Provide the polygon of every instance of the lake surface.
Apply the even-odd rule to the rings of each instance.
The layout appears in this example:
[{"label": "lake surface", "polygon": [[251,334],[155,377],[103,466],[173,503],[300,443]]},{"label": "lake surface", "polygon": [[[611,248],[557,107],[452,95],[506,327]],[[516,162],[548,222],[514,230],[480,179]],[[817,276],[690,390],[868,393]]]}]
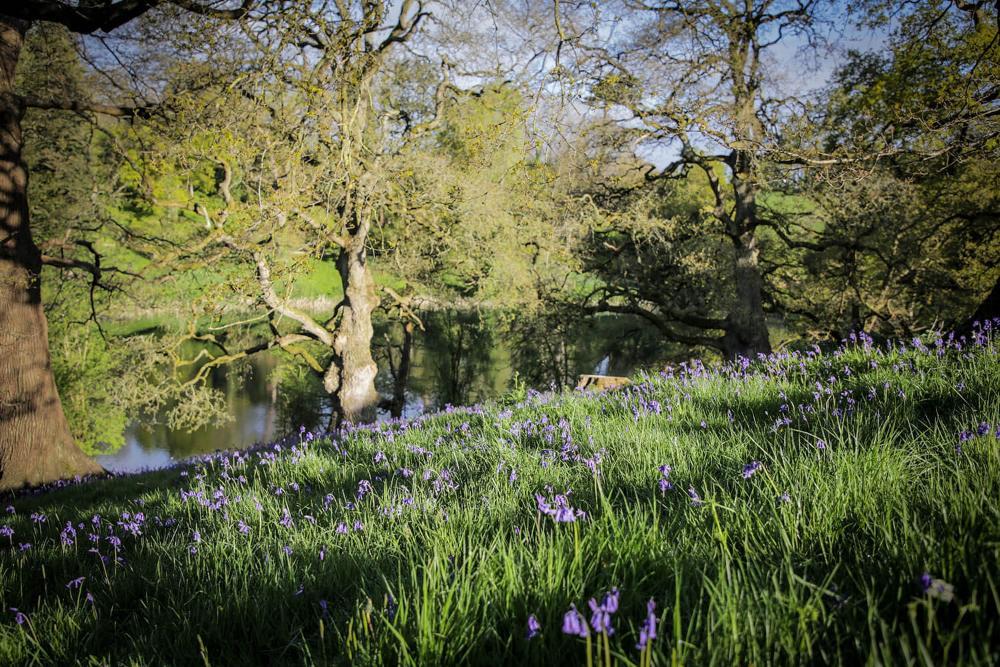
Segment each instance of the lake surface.
[{"label": "lake surface", "polygon": [[[628,318],[606,317],[562,332],[543,327],[537,336],[519,329],[516,335],[487,315],[448,312],[424,315],[425,332],[415,331],[409,374],[402,403],[402,417],[413,417],[451,405],[467,405],[499,397],[511,390],[515,382],[539,390],[572,386],[580,373],[625,375],[671,358],[670,351],[649,327]],[[222,449],[243,448],[276,440],[303,427],[324,428],[330,416],[329,400],[313,376],[283,366],[277,355],[264,354],[256,356],[239,368],[217,368],[211,375],[212,386],[224,392],[231,420],[222,425],[205,427],[190,431],[169,428],[161,418],[136,421],[126,429],[124,447],[96,458],[106,469],[123,472],[162,467],[185,458]],[[376,333],[376,358],[379,364],[378,390],[387,401],[393,396],[394,380],[389,354],[398,362],[401,332],[384,322]],[[378,421],[392,417],[387,406],[378,409]]]}]

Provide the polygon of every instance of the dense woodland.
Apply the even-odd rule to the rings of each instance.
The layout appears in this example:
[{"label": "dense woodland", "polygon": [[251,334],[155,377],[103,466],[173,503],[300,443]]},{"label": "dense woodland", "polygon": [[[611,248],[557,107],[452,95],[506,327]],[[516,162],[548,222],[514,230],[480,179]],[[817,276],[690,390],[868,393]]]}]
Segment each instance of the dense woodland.
[{"label": "dense woodland", "polygon": [[126,422],[167,405],[172,423],[192,426],[220,418],[220,397],[207,381],[210,371],[265,353],[282,355],[284,385],[313,375],[332,405],[333,425],[368,420],[378,402],[376,355],[388,355],[394,383],[405,385],[414,334],[428,329],[428,312],[448,315],[449,331],[462,331],[462,313],[487,310],[505,335],[520,342],[524,378],[539,385],[573,383],[565,361],[570,334],[611,313],[646,323],[677,360],[698,356],[730,359],[847,337],[856,330],[899,339],[1000,315],[1000,22],[996,3],[983,0],[729,1],[422,0],[20,0],[0,12],[0,489],[98,471],[79,448],[119,440]]}]

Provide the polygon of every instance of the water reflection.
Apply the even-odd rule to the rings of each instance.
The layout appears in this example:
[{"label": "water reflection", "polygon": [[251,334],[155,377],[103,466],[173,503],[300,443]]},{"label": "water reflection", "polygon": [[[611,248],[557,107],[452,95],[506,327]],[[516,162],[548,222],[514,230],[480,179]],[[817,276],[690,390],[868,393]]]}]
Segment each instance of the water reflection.
[{"label": "water reflection", "polygon": [[[580,372],[623,375],[670,357],[658,336],[643,324],[627,318],[609,317],[580,323],[525,321],[501,322],[494,316],[471,312],[444,311],[424,314],[425,331],[410,331],[410,341],[400,323],[382,323],[376,334],[376,358],[379,364],[378,390],[384,398],[376,415],[379,420],[389,419],[396,412],[409,418],[450,405],[463,405],[491,399],[509,391],[515,378],[537,389],[569,387]],[[276,355],[258,355],[241,367],[217,368],[211,375],[212,385],[224,391],[231,422],[190,431],[174,430],[157,420],[153,423],[132,423],[125,433],[125,445],[117,451],[97,458],[109,470],[128,471],[165,466],[176,460],[221,449],[242,448],[277,439],[303,425],[309,428],[325,427],[330,415],[330,403],[318,380],[300,365],[280,363]]]}]

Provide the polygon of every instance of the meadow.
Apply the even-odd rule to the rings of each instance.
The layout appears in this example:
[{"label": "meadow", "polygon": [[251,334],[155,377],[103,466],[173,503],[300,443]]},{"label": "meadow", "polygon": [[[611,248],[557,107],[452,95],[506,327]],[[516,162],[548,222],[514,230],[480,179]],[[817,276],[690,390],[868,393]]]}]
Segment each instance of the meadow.
[{"label": "meadow", "polygon": [[730,665],[735,664],[997,664],[1000,660],[1000,364],[996,321],[975,329],[968,339],[949,336],[887,342],[856,334],[835,349],[806,348],[714,367],[695,362],[638,376],[630,386],[601,393],[519,394],[500,401],[419,418],[360,427],[334,437],[304,431],[279,443],[193,459],[164,470],[67,484],[2,499],[0,512],[0,664],[408,664]]}]

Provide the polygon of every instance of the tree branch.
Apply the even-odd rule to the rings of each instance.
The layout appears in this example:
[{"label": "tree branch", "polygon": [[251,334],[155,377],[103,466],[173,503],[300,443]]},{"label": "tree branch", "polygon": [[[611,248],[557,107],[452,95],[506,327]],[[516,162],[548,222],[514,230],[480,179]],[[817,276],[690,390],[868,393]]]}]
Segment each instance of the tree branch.
[{"label": "tree branch", "polygon": [[192,13],[219,19],[233,20],[245,17],[257,0],[244,0],[237,9],[221,9],[216,6],[218,2],[201,3],[194,0],[121,0],[114,2],[66,4],[57,0],[18,0],[7,4],[2,11],[3,15],[27,21],[47,21],[63,25],[75,33],[90,34],[98,31],[109,32],[129,22],[156,7],[165,4],[171,4]]}]

